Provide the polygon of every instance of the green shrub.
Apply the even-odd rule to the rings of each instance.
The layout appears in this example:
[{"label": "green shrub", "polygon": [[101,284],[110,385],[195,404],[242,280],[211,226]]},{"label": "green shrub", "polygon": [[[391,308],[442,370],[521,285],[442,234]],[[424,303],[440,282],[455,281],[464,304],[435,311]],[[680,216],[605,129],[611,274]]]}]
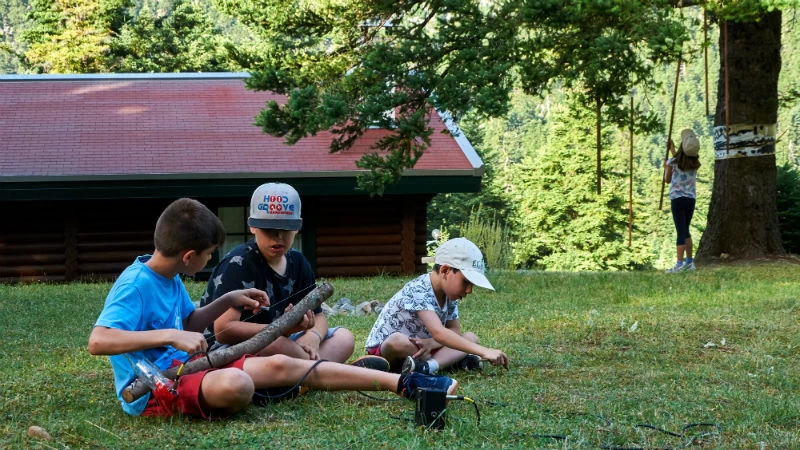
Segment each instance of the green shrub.
[{"label": "green shrub", "polygon": [[489,219],[484,213],[482,205],[472,210],[467,222],[462,224],[459,228],[460,234],[474,243],[480,248],[484,256],[488,268],[493,269],[502,269],[509,268],[509,257],[508,259],[510,233],[497,217],[493,215]]},{"label": "green shrub", "polygon": [[784,249],[789,252],[794,253],[800,253],[800,172],[788,163],[777,167],[777,205],[779,224],[781,232]]}]

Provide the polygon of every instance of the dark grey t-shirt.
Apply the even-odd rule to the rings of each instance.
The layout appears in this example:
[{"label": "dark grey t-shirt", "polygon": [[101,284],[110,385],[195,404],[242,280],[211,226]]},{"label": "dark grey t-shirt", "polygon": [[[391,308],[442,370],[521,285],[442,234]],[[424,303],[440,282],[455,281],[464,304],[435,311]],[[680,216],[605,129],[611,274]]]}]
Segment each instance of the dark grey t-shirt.
[{"label": "dark grey t-shirt", "polygon": [[[293,249],[286,253],[287,264],[285,275],[280,275],[274,271],[260,252],[254,239],[230,251],[213,270],[206,289],[200,300],[201,306],[206,305],[228,292],[239,289],[254,288],[265,291],[270,299],[270,311],[257,313],[254,318],[250,310],[242,310],[241,320],[256,323],[270,323],[282,315],[289,304],[298,304],[315,286],[315,278],[308,260],[299,252]],[[210,344],[214,342],[212,326],[205,332]],[[322,312],[319,307],[314,313]]]}]

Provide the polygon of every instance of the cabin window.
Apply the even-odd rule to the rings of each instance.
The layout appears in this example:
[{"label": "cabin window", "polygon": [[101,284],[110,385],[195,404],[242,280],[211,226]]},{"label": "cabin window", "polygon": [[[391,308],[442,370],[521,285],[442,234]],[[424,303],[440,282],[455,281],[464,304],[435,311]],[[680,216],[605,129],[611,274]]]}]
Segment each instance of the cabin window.
[{"label": "cabin window", "polygon": [[[218,216],[224,225],[226,232],[226,239],[224,244],[218,253],[217,262],[232,249],[241,244],[253,238],[253,236],[247,224],[247,219],[249,215],[249,210],[245,207],[220,207],[218,210]],[[302,252],[302,237],[299,232],[295,237],[292,248]]]}]

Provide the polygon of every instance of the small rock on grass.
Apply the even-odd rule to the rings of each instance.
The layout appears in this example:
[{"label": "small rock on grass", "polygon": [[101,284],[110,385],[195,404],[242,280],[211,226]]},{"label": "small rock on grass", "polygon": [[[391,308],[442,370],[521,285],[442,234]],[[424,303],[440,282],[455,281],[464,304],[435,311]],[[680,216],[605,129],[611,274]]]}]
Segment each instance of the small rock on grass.
[{"label": "small rock on grass", "polygon": [[33,425],[29,427],[27,432],[28,436],[38,439],[43,440],[51,440],[51,437],[47,430],[41,427]]}]

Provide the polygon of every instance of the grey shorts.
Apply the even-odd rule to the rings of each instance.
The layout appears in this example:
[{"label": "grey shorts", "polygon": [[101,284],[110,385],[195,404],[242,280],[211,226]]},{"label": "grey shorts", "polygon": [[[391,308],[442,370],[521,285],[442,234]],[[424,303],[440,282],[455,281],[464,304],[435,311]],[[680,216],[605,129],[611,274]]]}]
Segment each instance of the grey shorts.
[{"label": "grey shorts", "polygon": [[[305,331],[300,331],[302,332],[297,332],[292,334],[288,337],[290,340],[295,341],[301,337],[307,332]],[[336,331],[337,330],[342,327],[334,327],[332,328],[328,328],[328,331],[325,337],[325,339],[330,339]]]}]

